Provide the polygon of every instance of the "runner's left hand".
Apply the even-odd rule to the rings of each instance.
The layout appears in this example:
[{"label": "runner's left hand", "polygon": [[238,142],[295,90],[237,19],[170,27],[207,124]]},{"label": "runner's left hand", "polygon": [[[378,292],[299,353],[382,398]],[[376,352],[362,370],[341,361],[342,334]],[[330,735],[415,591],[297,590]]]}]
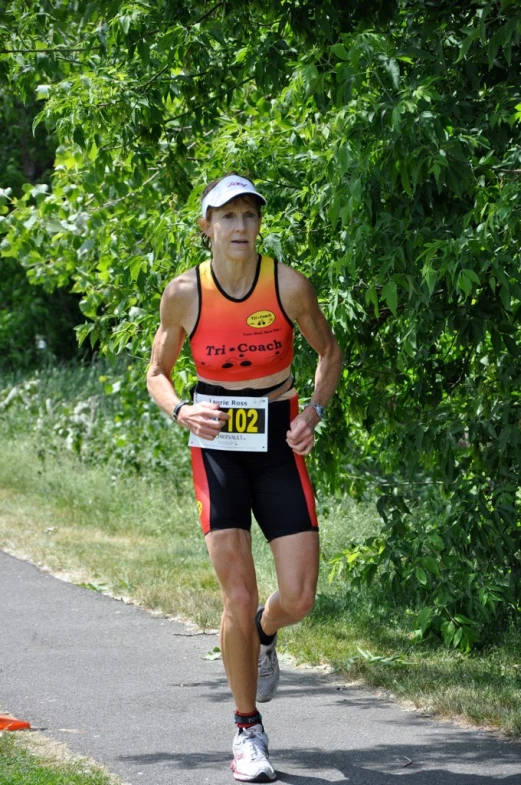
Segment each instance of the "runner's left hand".
[{"label": "runner's left hand", "polygon": [[286,440],[291,449],[298,454],[303,455],[309,454],[314,444],[314,429],[319,420],[315,412],[311,409],[305,409],[292,421],[286,435]]}]

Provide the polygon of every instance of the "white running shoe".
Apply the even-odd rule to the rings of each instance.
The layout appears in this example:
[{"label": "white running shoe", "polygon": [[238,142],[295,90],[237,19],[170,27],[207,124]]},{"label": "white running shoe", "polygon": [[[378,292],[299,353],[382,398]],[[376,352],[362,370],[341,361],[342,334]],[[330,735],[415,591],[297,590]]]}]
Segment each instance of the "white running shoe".
[{"label": "white running shoe", "polygon": [[268,758],[268,738],[261,724],[256,724],[251,727],[238,730],[233,741],[233,749],[234,759],[230,765],[236,780],[247,782],[270,782],[278,778]]},{"label": "white running shoe", "polygon": [[261,644],[258,665],[257,702],[261,703],[268,702],[272,699],[276,692],[280,681],[280,672],[276,649],[277,637],[276,634],[274,640],[268,645]]}]

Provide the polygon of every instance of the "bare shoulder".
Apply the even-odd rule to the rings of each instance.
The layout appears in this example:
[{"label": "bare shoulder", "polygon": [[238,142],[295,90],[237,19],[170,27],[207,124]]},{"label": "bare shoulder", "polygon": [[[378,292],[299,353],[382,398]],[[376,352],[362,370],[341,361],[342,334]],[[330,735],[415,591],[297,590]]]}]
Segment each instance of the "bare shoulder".
[{"label": "bare shoulder", "polygon": [[163,299],[168,303],[172,302],[175,305],[179,305],[193,297],[197,294],[197,279],[196,268],[194,267],[182,273],[170,281],[166,287],[163,294]]},{"label": "bare shoulder", "polygon": [[278,263],[278,271],[279,291],[283,307],[289,317],[293,320],[298,320],[304,314],[311,310],[315,310],[318,306],[317,298],[314,290],[309,280],[302,273],[284,264]]},{"label": "bare shoulder", "polygon": [[161,320],[163,325],[177,324],[186,329],[185,325],[190,319],[194,309],[197,309],[198,303],[198,292],[196,268],[191,268],[170,281],[164,290],[161,302]]}]

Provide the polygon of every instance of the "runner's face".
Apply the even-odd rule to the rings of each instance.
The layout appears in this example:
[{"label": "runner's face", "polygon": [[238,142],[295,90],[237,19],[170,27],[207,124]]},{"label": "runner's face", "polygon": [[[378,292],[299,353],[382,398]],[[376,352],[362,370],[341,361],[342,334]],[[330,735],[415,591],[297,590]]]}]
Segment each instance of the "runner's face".
[{"label": "runner's face", "polygon": [[212,248],[214,253],[221,253],[232,259],[244,259],[250,257],[255,251],[255,244],[260,228],[261,221],[257,204],[254,197],[245,196],[236,198],[219,208],[212,208],[206,230],[212,241]]}]

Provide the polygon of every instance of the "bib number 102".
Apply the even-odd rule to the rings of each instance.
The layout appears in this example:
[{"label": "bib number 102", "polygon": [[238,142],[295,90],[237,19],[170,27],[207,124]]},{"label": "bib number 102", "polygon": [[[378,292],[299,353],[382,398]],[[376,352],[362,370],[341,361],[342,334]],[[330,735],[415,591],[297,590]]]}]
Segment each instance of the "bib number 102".
[{"label": "bib number 102", "polygon": [[264,432],[264,412],[256,409],[230,408],[225,412],[229,415],[229,419],[226,424],[224,430],[230,433],[253,433],[255,434]]}]

